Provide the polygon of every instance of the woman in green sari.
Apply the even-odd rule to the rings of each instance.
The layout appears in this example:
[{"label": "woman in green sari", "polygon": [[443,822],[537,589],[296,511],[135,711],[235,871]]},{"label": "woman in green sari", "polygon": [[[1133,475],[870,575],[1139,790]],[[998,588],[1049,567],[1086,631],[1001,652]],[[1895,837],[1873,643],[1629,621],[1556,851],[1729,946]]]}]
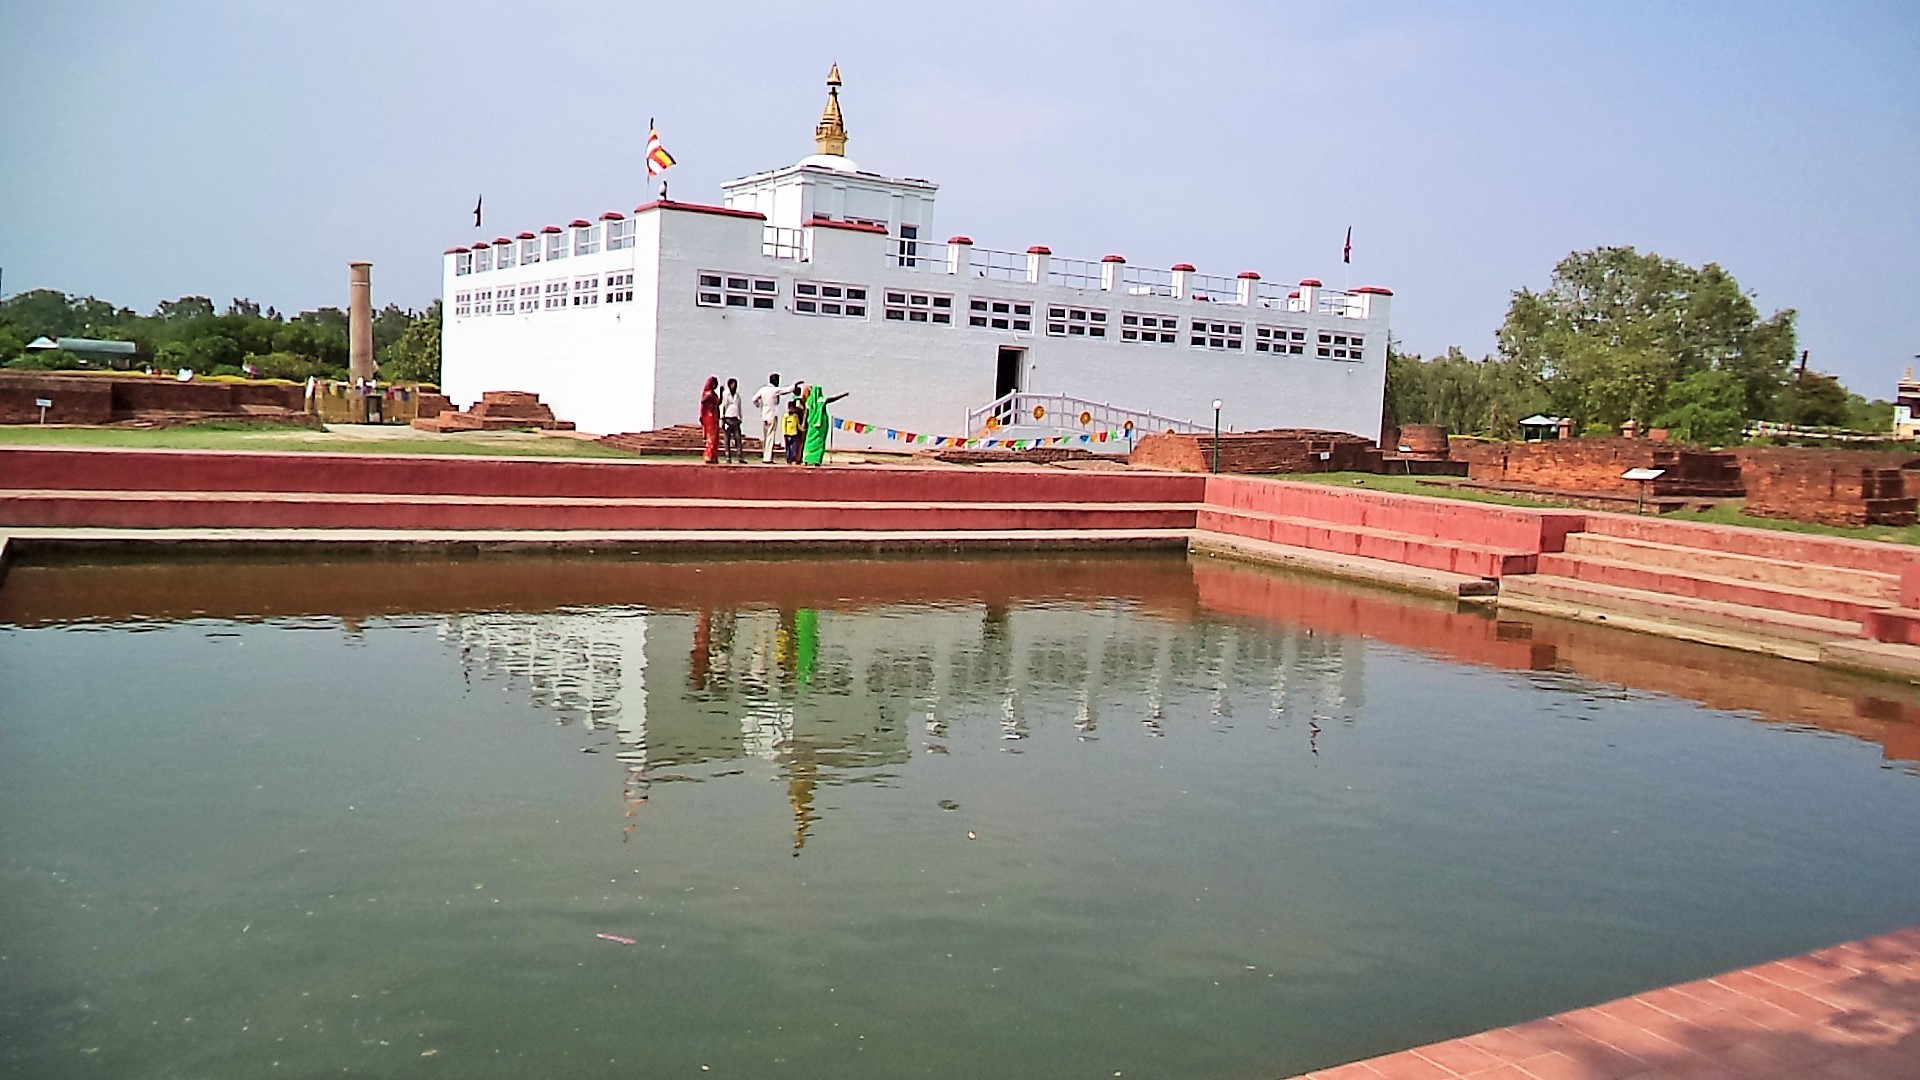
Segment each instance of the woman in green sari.
[{"label": "woman in green sari", "polygon": [[846,392],[828,399],[819,385],[810,384],[807,389],[806,403],[807,423],[803,456],[803,462],[808,465],[820,465],[823,461],[827,445],[830,420],[826,406],[847,396]]}]

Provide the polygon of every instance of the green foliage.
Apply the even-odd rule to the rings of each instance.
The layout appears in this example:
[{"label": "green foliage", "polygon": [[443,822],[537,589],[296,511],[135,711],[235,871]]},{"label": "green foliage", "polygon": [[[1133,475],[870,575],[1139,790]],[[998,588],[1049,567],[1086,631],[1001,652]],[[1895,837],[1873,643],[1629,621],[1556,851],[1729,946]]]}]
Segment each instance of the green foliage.
[{"label": "green foliage", "polygon": [[23,352],[6,363],[5,367],[12,370],[28,370],[47,371],[70,370],[92,366],[73,354],[57,349],[49,349],[35,352]]},{"label": "green foliage", "polygon": [[1537,374],[1546,386],[1555,411],[1572,416],[1581,429],[1596,424],[1612,428],[1627,420],[1645,422],[1666,406],[1669,387],[1704,370],[1726,372],[1740,388],[1742,418],[1773,418],[1795,350],[1794,313],[1788,309],[1763,319],[1731,274],[1713,263],[1698,268],[1625,246],[1572,253],[1555,267],[1551,286],[1543,292],[1517,290],[1498,338],[1502,358]]},{"label": "green foliage", "polygon": [[1892,431],[1894,408],[1893,402],[1879,399],[1870,401],[1858,394],[1848,393],[1849,418],[1846,425],[1851,430],[1869,433],[1888,433]]},{"label": "green foliage", "polygon": [[310,377],[328,375],[328,368],[316,358],[288,352],[274,352],[265,354],[248,354],[245,359],[246,363],[253,366],[257,377],[302,382]]},{"label": "green foliage", "polygon": [[1387,415],[1389,424],[1440,424],[1453,433],[1512,438],[1518,435],[1518,421],[1549,406],[1545,387],[1536,375],[1521,365],[1497,359],[1473,360],[1454,347],[1444,355],[1426,360],[1388,348]]},{"label": "green foliage", "polygon": [[[1810,427],[1845,427],[1852,417],[1851,396],[1834,376],[1808,371],[1798,372],[1786,393],[1783,418],[1790,423]],[[1888,429],[1892,425],[1889,412]]]},{"label": "green foliage", "polygon": [[1724,370],[1704,370],[1692,374],[1670,386],[1665,394],[1663,411],[1655,417],[1655,424],[1669,429],[1673,437],[1681,441],[1720,445],[1735,441],[1740,435],[1744,424],[1745,388],[1732,372]]},{"label": "green foliage", "polygon": [[[26,343],[39,336],[82,336],[135,342],[137,366],[151,364],[164,371],[187,367],[199,372],[238,371],[242,362],[269,363],[277,370],[299,370],[298,380],[313,374],[331,378],[345,378],[349,359],[348,316],[342,309],[327,307],[301,313],[289,320],[249,299],[234,297],[222,312],[205,296],[189,296],[161,302],[149,316],[90,297],[75,297],[53,290],[31,290],[0,303],[0,362],[18,356]],[[374,329],[377,348],[397,345],[421,316],[390,304],[376,315]],[[71,358],[42,359],[32,365],[75,366]],[[433,367],[437,370],[438,322],[435,318]]]},{"label": "green foliage", "polygon": [[438,385],[440,380],[442,313],[441,305],[437,300],[422,316],[412,322],[398,339],[380,353],[380,374],[388,380],[420,382]]}]

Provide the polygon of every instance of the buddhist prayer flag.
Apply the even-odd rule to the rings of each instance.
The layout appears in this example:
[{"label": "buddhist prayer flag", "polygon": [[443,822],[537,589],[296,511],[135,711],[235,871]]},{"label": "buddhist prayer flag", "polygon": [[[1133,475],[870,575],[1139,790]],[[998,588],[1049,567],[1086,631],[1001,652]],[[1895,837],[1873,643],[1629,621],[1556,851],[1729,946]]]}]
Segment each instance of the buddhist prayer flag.
[{"label": "buddhist prayer flag", "polygon": [[1351,260],[1352,236],[1352,229],[1350,225],[1346,232],[1346,236],[1343,248],[1343,264],[1350,264]]},{"label": "buddhist prayer flag", "polygon": [[482,224],[482,211],[483,195],[476,198],[476,204],[473,212],[475,228],[480,228]]},{"label": "buddhist prayer flag", "polygon": [[646,150],[647,171],[649,179],[657,177],[676,164],[676,160],[663,147],[657,129],[650,127]]}]

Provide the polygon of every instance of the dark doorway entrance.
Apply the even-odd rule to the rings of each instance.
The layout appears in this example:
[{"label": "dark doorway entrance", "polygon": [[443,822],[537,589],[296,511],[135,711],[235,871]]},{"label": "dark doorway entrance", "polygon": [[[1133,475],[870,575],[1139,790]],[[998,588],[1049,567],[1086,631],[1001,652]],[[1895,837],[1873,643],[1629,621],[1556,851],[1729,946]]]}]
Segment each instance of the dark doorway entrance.
[{"label": "dark doorway entrance", "polygon": [[1025,353],[1025,348],[1002,346],[998,351],[995,397],[996,399],[1021,389],[1021,378]]}]

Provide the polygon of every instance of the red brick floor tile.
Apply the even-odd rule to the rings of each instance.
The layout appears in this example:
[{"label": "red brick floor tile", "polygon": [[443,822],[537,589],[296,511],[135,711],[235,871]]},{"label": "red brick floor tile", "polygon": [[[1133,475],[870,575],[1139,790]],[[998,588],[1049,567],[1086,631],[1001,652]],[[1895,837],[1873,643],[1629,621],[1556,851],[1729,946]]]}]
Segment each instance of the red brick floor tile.
[{"label": "red brick floor tile", "polygon": [[1639,1000],[1661,1011],[1684,1020],[1698,1017],[1714,1012],[1716,1007],[1673,987],[1668,987],[1638,995]]},{"label": "red brick floor tile", "polygon": [[1644,1028],[1657,1023],[1665,1023],[1671,1019],[1671,1015],[1638,998],[1624,998],[1595,1007],[1597,1011],[1613,1018]]},{"label": "red brick floor tile", "polygon": [[1456,1074],[1465,1075],[1490,1069],[1505,1063],[1502,1059],[1474,1046],[1463,1040],[1454,1040],[1413,1049],[1413,1053]]},{"label": "red brick floor tile", "polygon": [[1462,1041],[1488,1053],[1501,1061],[1511,1063],[1542,1053],[1548,1048],[1508,1028],[1501,1028],[1466,1037]]},{"label": "red brick floor tile", "polygon": [[1369,1060],[1367,1064],[1386,1080],[1455,1080],[1456,1074],[1410,1051],[1401,1052]]},{"label": "red brick floor tile", "polygon": [[1535,1080],[1532,1076],[1519,1066],[1514,1064],[1505,1064],[1490,1070],[1470,1074],[1469,1080]]},{"label": "red brick floor tile", "polygon": [[1796,989],[1801,989],[1827,981],[1827,977],[1824,973],[1810,971],[1795,965],[1786,959],[1765,964],[1749,969],[1754,975],[1785,987]]},{"label": "red brick floor tile", "polygon": [[1827,1019],[1838,1011],[1832,1004],[1813,997],[1799,990],[1778,987],[1773,989],[1756,991],[1753,996],[1779,1007],[1800,1018],[1815,1021]]},{"label": "red brick floor tile", "polygon": [[1311,1080],[1379,1080],[1379,1074],[1363,1061],[1343,1065],[1328,1069],[1315,1071],[1307,1075]]}]

